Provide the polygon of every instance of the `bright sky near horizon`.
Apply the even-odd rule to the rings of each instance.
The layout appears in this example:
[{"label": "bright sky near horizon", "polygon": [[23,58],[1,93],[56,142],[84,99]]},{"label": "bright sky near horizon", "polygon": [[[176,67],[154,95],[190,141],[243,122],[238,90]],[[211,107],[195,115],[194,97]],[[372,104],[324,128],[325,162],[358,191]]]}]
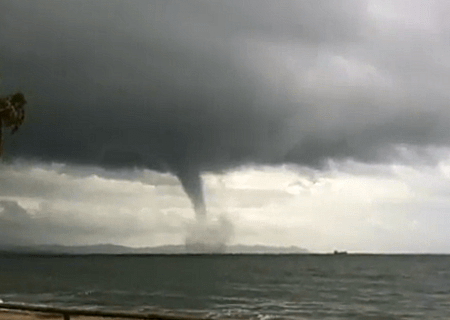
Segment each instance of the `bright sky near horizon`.
[{"label": "bright sky near horizon", "polygon": [[344,0],[314,1],[144,1],[60,1],[0,0],[0,92],[2,96],[20,89],[26,96],[26,122],[14,136],[5,135],[5,161],[0,166],[0,244],[83,244],[106,243],[140,246],[184,243],[186,236],[196,231],[194,207],[200,212],[205,201],[211,231],[230,243],[299,246],[315,252],[329,252],[337,249],[353,252],[450,253],[450,92],[450,5],[445,0],[425,1]]}]

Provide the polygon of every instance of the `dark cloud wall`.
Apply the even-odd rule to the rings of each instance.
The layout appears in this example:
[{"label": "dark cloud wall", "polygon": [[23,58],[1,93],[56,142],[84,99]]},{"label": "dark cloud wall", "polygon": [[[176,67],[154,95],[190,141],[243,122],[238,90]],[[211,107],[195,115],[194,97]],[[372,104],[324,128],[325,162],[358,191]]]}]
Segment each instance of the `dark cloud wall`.
[{"label": "dark cloud wall", "polygon": [[[23,90],[28,99],[26,123],[13,138],[7,137],[5,152],[11,156],[113,167],[141,166],[177,174],[186,190],[197,205],[201,204],[199,172],[206,170],[222,170],[245,164],[267,164],[292,163],[314,167],[330,158],[353,158],[369,162],[385,161],[395,145],[400,143],[423,146],[448,144],[449,134],[447,127],[449,97],[441,83],[449,83],[449,73],[442,68],[448,60],[441,54],[449,48],[443,40],[448,33],[444,27],[438,30],[438,36],[430,39],[425,31],[399,25],[381,24],[370,14],[368,1],[232,1],[81,1],[73,2],[0,1],[0,53],[1,91],[6,94],[13,90]],[[366,77],[357,83],[349,73],[374,74],[368,84]]]},{"label": "dark cloud wall", "polygon": [[83,244],[126,241],[136,237],[143,236],[148,238],[160,234],[176,234],[182,231],[184,221],[181,216],[176,215],[170,216],[159,215],[154,217],[151,225],[146,225],[134,216],[116,214],[115,219],[109,219],[106,225],[104,219],[95,219],[90,215],[77,210],[62,210],[58,208],[53,208],[51,204],[46,202],[40,205],[38,209],[31,213],[14,200],[0,200],[0,246],[13,245],[52,244],[58,243],[65,244]]}]

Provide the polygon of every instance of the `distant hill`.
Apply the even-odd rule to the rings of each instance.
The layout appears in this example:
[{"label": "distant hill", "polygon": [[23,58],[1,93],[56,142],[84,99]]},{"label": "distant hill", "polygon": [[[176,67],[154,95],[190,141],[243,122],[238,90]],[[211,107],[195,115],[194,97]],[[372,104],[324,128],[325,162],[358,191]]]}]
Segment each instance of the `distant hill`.
[{"label": "distant hill", "polygon": [[261,245],[255,245],[251,246],[245,245],[235,245],[227,247],[226,252],[229,253],[237,254],[241,253],[246,254],[305,254],[310,252],[306,249],[294,246],[286,247],[267,246]]},{"label": "distant hill", "polygon": [[219,252],[212,250],[197,250],[194,248],[183,245],[168,245],[153,247],[149,247],[135,248],[110,244],[97,244],[99,245],[75,246],[49,245],[21,246],[8,246],[0,247],[0,252],[6,252],[38,254],[181,254],[204,253],[246,254],[304,254],[309,253],[308,250],[294,246],[286,247],[277,247],[258,245],[249,246],[247,245],[232,245],[224,248]]}]

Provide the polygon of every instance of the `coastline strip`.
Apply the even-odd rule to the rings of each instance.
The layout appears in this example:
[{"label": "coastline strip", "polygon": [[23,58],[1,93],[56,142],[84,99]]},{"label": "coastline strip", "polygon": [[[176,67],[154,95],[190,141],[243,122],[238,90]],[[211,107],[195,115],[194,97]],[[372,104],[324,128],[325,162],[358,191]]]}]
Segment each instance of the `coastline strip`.
[{"label": "coastline strip", "polygon": [[[90,310],[74,308],[62,308],[46,306],[39,306],[22,304],[4,303],[0,303],[0,310],[15,310],[36,312],[54,314],[59,314],[64,317],[64,320],[70,320],[70,316],[84,316],[93,317],[114,318],[137,319],[167,320],[199,320],[198,317],[166,315],[149,313],[142,313],[119,311],[110,311]],[[211,320],[208,318],[201,318],[201,320]]]}]

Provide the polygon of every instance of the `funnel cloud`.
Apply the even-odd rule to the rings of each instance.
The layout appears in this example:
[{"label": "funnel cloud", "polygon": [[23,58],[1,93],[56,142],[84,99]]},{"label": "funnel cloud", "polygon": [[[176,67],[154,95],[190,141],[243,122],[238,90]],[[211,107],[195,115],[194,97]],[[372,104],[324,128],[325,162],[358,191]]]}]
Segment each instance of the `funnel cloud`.
[{"label": "funnel cloud", "polygon": [[193,205],[194,210],[198,221],[204,221],[206,217],[206,208],[204,199],[203,188],[200,172],[192,169],[190,170],[179,171],[176,173],[184,190],[191,200]]}]

